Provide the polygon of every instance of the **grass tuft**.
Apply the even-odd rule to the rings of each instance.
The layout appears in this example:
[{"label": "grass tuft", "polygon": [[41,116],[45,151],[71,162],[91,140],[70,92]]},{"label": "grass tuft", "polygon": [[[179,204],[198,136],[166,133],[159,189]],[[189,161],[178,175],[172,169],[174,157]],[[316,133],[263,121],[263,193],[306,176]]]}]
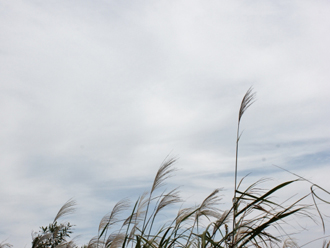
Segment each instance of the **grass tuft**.
[{"label": "grass tuft", "polygon": [[[133,206],[127,198],[116,203],[111,212],[105,215],[99,223],[97,235],[91,239],[84,248],[216,248],[277,247],[288,248],[304,247],[320,239],[319,238],[300,246],[284,229],[295,218],[307,217],[316,222],[315,216],[320,218],[323,230],[325,230],[324,218],[325,214],[321,212],[318,201],[325,205],[330,203],[320,196],[320,192],[330,196],[330,192],[318,185],[289,171],[296,178],[281,183],[270,189],[266,189],[261,186],[269,180],[263,178],[251,184],[246,189],[240,189],[245,177],[238,182],[237,174],[238,168],[238,146],[241,135],[239,130],[242,116],[255,100],[255,95],[251,87],[243,97],[239,110],[236,143],[236,147],[234,187],[234,195],[232,203],[228,209],[220,209],[221,195],[222,189],[214,189],[199,205],[190,207],[180,208],[175,216],[165,221],[158,217],[163,210],[181,202],[179,187],[169,191],[165,190],[158,194],[160,188],[165,185],[166,180],[173,176],[175,159],[166,159],[159,168],[150,189],[138,197]],[[68,240],[71,233],[71,223],[58,224],[59,218],[73,213],[76,202],[71,199],[63,205],[50,225],[45,227],[41,227],[40,233],[33,236],[32,248],[73,248],[78,247],[73,240]],[[311,185],[306,194],[296,200],[290,197],[286,202],[279,203],[273,200],[276,195],[286,190],[291,185],[306,182]],[[330,241],[324,241],[322,248],[330,248]],[[2,242],[0,248],[10,248],[11,244]],[[313,204],[305,204],[305,199],[312,197]]]}]

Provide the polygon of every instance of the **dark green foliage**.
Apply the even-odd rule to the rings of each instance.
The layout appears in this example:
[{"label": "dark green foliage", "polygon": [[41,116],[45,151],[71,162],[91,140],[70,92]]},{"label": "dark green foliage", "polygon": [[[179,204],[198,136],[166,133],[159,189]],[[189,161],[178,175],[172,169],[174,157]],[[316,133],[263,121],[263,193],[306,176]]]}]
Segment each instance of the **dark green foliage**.
[{"label": "dark green foliage", "polygon": [[41,230],[39,232],[33,239],[32,243],[32,247],[35,248],[53,248],[61,244],[63,244],[67,242],[67,238],[69,238],[71,233],[72,233],[72,226],[70,223],[64,224],[58,224],[56,220],[54,223],[49,224],[49,226],[44,227],[40,227]]},{"label": "dark green foliage", "polygon": [[62,223],[58,224],[57,220],[66,215],[74,212],[74,207],[76,204],[74,200],[71,199],[65,203],[61,208],[54,219],[52,223],[45,227],[41,227],[39,233],[34,233],[32,237],[33,241],[32,242],[32,248],[49,248],[60,247],[60,246],[70,248],[75,246],[74,242],[67,240],[72,232],[72,228],[73,226],[69,223]]}]

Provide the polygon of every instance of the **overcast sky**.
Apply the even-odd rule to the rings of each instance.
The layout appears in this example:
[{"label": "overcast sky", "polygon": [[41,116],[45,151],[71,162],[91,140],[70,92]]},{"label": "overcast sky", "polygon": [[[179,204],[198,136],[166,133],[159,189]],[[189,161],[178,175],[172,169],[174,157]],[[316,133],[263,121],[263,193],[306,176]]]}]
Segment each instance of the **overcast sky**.
[{"label": "overcast sky", "polygon": [[[326,189],[330,189],[330,117],[330,1],[282,1],[260,0],[252,1],[180,0],[176,1],[70,0],[1,0],[0,5],[0,193],[0,242],[5,240],[17,247],[29,247],[31,243],[31,231],[35,231],[51,222],[62,205],[72,197],[78,202],[77,212],[67,220],[76,225],[74,235],[82,235],[77,240],[78,245],[86,243],[97,233],[98,223],[117,201],[127,196],[134,200],[149,187],[158,168],[166,156],[179,158],[175,166],[179,169],[169,182],[171,186],[181,186],[182,196],[188,203],[197,204],[215,188],[224,187],[229,200],[232,196],[237,118],[241,99],[251,85],[257,93],[256,101],[246,112],[241,122],[243,133],[240,145],[239,176],[251,173],[246,181],[247,185],[262,177],[272,177],[276,183],[295,177],[274,167],[278,165],[318,183]],[[302,226],[311,229],[298,237],[299,242],[315,237],[311,230],[322,236],[322,228],[300,222]],[[309,184],[288,193],[308,192]]]}]

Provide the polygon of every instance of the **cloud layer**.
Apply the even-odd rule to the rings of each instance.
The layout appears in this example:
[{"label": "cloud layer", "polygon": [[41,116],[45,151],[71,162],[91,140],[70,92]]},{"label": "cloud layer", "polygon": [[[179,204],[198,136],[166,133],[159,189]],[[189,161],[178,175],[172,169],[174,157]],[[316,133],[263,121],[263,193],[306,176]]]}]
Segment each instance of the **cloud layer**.
[{"label": "cloud layer", "polygon": [[1,70],[0,111],[0,182],[1,214],[0,241],[5,239],[17,247],[31,244],[30,232],[50,223],[61,205],[74,196],[80,207],[71,222],[77,225],[75,233],[83,235],[78,243],[85,243],[96,234],[98,222],[122,196],[130,196],[133,200],[149,186],[158,167],[167,155],[179,157],[177,177],[171,179],[171,184],[184,185],[182,191],[188,202],[196,203],[216,187],[225,187],[230,193],[233,186],[233,172],[237,117],[240,101],[247,89],[252,85],[257,93],[257,100],[244,116],[242,122],[243,133],[240,151],[240,177],[252,172],[249,183],[261,177],[273,177],[277,180],[291,176],[271,166],[276,164],[315,181],[326,188],[330,186],[326,176],[329,172],[330,123],[329,119],[330,65],[329,3],[325,1],[255,1],[251,3],[236,1],[119,1],[23,1],[15,0],[1,4],[0,27],[0,66]]}]

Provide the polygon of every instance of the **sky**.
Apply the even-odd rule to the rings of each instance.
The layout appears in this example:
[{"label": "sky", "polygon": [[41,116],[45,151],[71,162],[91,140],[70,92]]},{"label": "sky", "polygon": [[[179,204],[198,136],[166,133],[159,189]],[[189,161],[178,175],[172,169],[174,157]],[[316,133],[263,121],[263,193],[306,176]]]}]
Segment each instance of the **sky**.
[{"label": "sky", "polygon": [[[74,225],[78,244],[86,244],[97,232],[99,222],[121,198],[128,197],[134,202],[140,194],[151,186],[156,171],[166,157],[177,157],[175,176],[169,179],[168,187],[179,186],[187,205],[197,204],[215,188],[224,187],[225,200],[231,199],[234,185],[235,146],[238,111],[242,97],[252,85],[257,100],[244,114],[241,124],[242,133],[239,150],[239,179],[248,174],[243,185],[248,185],[263,177],[273,178],[272,185],[296,177],[274,166],[278,165],[310,180],[329,190],[330,156],[330,48],[330,2],[325,0],[309,1],[283,1],[259,0],[253,1],[179,0],[175,1],[63,0],[1,0],[0,5],[0,195],[0,239],[17,247],[29,247],[31,243],[31,232],[51,223],[60,207],[72,197],[77,203],[76,212],[67,219]],[[308,230],[296,235],[299,244],[323,236],[322,228],[307,220],[301,220],[300,226]],[[310,185],[306,183],[284,192],[280,197],[308,193]]]}]

